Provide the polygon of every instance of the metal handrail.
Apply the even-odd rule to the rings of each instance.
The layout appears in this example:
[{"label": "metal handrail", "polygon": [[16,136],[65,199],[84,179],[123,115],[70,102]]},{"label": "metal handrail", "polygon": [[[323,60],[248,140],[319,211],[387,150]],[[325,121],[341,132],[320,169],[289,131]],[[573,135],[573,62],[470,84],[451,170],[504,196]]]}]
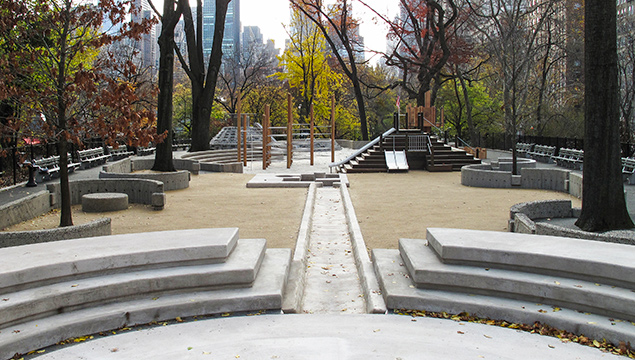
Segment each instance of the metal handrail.
[{"label": "metal handrail", "polygon": [[435,167],[434,166],[434,153],[432,145],[430,136],[427,136],[427,145],[430,156],[430,160],[431,166]]},{"label": "metal handrail", "polygon": [[[475,149],[465,141],[461,138],[457,136],[456,138],[462,142],[462,143],[473,151],[475,151]],[[424,116],[423,119],[439,131],[442,132],[444,131],[426,118]],[[454,144],[456,145],[454,146],[458,148],[458,144]]]},{"label": "metal handrail", "polygon": [[344,160],[338,162],[330,163],[329,168],[340,166],[347,163],[378,143],[385,137],[397,131],[395,128],[391,128],[384,133],[367,144],[356,152],[351,155]]}]

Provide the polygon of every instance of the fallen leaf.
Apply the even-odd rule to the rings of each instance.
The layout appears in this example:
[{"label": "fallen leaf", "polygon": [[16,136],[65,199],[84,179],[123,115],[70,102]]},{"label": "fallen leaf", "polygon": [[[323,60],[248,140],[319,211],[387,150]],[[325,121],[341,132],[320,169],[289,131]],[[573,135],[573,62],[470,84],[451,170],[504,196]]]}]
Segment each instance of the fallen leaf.
[{"label": "fallen leaf", "polygon": [[174,319],[178,322],[183,322],[182,318],[181,317],[177,317]]},{"label": "fallen leaf", "polygon": [[557,281],[555,281],[553,282],[557,285],[560,285],[561,283]]},{"label": "fallen leaf", "polygon": [[189,351],[193,349],[192,347],[188,347],[187,350]]},{"label": "fallen leaf", "polygon": [[554,348],[556,347],[552,345],[548,345],[549,348]]},{"label": "fallen leaf", "polygon": [[458,334],[463,334],[465,333],[461,331],[457,331]]},{"label": "fallen leaf", "polygon": [[492,339],[492,337],[484,334],[484,338],[485,337],[489,339]]}]

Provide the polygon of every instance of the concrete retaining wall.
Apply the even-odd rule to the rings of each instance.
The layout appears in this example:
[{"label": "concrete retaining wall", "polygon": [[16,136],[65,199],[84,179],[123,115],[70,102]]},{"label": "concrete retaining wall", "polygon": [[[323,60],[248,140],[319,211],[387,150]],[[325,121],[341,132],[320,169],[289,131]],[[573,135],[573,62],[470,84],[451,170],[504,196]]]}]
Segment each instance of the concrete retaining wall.
[{"label": "concrete retaining wall", "polygon": [[587,232],[580,230],[572,229],[545,223],[535,223],[535,234],[540,235],[545,235],[569,237],[574,238],[607,242],[635,245],[635,239],[627,236],[620,236],[620,232],[616,231],[609,233],[597,233]]},{"label": "concrete retaining wall", "polygon": [[514,218],[517,213],[522,213],[526,215],[531,219],[552,218],[557,218],[572,217],[572,204],[570,200],[542,200],[540,201],[534,201],[516,204],[510,208],[510,218]]},{"label": "concrete retaining wall", "polygon": [[463,166],[461,170],[461,183],[465,186],[492,188],[508,188],[512,187],[512,176],[511,172],[497,171],[492,169],[491,165],[485,164],[474,164],[476,165]]},{"label": "concrete retaining wall", "polygon": [[583,178],[582,174],[572,172],[569,176],[569,194],[578,198],[582,198],[583,192]]},{"label": "concrete retaining wall", "polygon": [[[136,203],[149,205],[153,205],[153,193],[164,193],[164,184],[160,181],[145,179],[136,179],[118,178],[116,179],[91,179],[70,181],[69,184],[72,205],[81,204],[81,199],[84,194],[108,192],[115,192],[128,194],[129,203]],[[47,184],[47,188],[51,195],[51,207],[60,207],[60,184]]]},{"label": "concrete retaining wall", "polygon": [[111,218],[102,218],[85,224],[66,227],[59,227],[54,229],[14,232],[0,232],[0,248],[55,241],[100,236],[111,235]]},{"label": "concrete retaining wall", "polygon": [[243,164],[238,162],[226,163],[210,163],[204,162],[200,164],[201,170],[213,172],[241,173],[243,173]]},{"label": "concrete retaining wall", "polygon": [[561,192],[568,192],[569,171],[557,169],[532,169],[526,168],[521,170],[521,187],[528,189],[539,189],[556,191]]},{"label": "concrete retaining wall", "polygon": [[189,171],[184,170],[180,170],[175,172],[145,173],[114,173],[101,171],[99,175],[100,180],[109,179],[119,179],[142,180],[144,179],[157,181],[163,183],[165,191],[177,190],[187,188],[189,187],[190,175]]},{"label": "concrete retaining wall", "polygon": [[132,171],[132,161],[130,158],[128,158],[102,166],[102,170],[106,172],[125,173],[131,173]]},{"label": "concrete retaining wall", "polygon": [[117,162],[110,165],[104,166],[99,175],[100,179],[124,178],[133,179],[149,179],[163,182],[165,191],[184,189],[189,187],[190,173],[198,174],[200,169],[198,161],[179,159],[173,159],[175,168],[180,170],[173,172],[139,173],[132,173],[133,171],[150,170],[154,164],[154,159],[129,159],[129,158]]},{"label": "concrete retaining wall", "polygon": [[19,200],[14,201],[4,205],[0,206],[0,229],[1,229],[29,220],[46,213],[51,210],[51,201],[48,191],[41,191]]}]

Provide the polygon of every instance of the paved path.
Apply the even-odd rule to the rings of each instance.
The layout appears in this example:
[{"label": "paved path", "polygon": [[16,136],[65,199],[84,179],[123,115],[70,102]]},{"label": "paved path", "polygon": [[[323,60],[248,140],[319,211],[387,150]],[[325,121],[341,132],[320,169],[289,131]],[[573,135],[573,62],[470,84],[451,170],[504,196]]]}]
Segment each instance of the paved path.
[{"label": "paved path", "polygon": [[306,283],[302,305],[302,311],[306,313],[364,313],[366,308],[352,250],[351,241],[340,190],[332,187],[317,188],[312,221],[307,260]]}]

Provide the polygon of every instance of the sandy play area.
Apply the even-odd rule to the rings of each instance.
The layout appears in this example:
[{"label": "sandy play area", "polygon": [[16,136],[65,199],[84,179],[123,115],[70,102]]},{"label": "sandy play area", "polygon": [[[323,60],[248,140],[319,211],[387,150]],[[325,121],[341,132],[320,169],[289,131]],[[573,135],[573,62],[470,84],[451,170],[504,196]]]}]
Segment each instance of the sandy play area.
[{"label": "sandy play area", "polygon": [[[527,201],[549,199],[571,199],[574,206],[579,207],[581,201],[566,194],[539,190],[470,188],[460,185],[460,172],[438,173],[412,171],[408,173],[349,174],[350,192],[366,244],[370,248],[396,248],[398,238],[425,238],[426,227],[442,227],[506,231],[510,207],[514,204]],[[148,206],[133,204],[127,210],[108,213],[84,213],[79,205],[73,207],[74,224],[81,224],[100,217],[111,217],[113,234],[194,228],[221,227],[239,227],[241,238],[264,238],[268,240],[268,246],[294,248],[307,193],[307,189],[246,189],[246,183],[255,175],[251,174],[225,174],[218,173],[193,176],[188,189],[167,192],[167,205],[163,211],[154,211]],[[54,211],[30,221],[5,229],[9,231],[33,230],[56,227],[59,222],[59,213]]]}]

